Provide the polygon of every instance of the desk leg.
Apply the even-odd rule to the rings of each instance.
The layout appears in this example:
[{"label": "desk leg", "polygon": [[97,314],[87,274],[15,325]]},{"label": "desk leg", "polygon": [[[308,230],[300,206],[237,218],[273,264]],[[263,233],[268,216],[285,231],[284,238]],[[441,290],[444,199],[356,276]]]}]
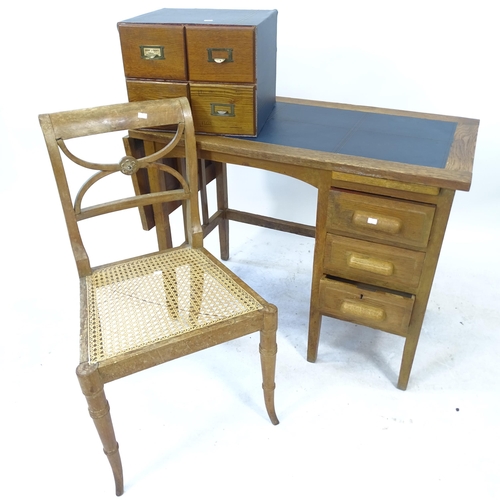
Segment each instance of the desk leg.
[{"label": "desk leg", "polygon": [[[219,232],[220,251],[222,260],[228,260],[229,256],[229,221],[227,216],[228,206],[227,171],[226,164],[209,160],[201,159],[199,165],[199,186],[201,206],[201,217],[204,239],[218,226]],[[215,179],[216,187],[216,199],[217,209],[211,216],[208,204],[207,185]]]},{"label": "desk leg", "polygon": [[406,390],[408,383],[417,347],[430,293],[447,224],[452,205],[455,191],[442,189],[437,202],[433,227],[426,254],[424,265],[424,269],[421,276],[410,323],[406,337],[397,387],[402,390]]},{"label": "desk leg", "polygon": [[311,362],[315,362],[317,358],[322,318],[321,314],[317,308],[313,311],[312,306],[311,309],[309,323],[308,343],[307,350],[307,361]]},{"label": "desk leg", "polygon": [[228,197],[227,174],[227,164],[218,162],[215,164],[216,174],[217,209],[220,215],[219,226],[219,237],[221,257],[222,260],[229,260],[229,221],[226,215],[228,208]]},{"label": "desk leg", "polygon": [[200,197],[201,207],[201,216],[202,226],[205,227],[209,224],[209,209],[208,204],[207,185],[209,181],[207,183],[207,170],[208,166],[206,160],[200,159],[202,160],[198,160],[199,186]]},{"label": "desk leg", "polygon": [[326,231],[327,211],[330,188],[330,172],[325,171],[319,179],[318,186],[318,194],[314,253],[310,308],[310,314],[307,353],[307,361],[311,362],[315,362],[317,357],[322,317],[319,301],[320,297],[320,281],[323,276],[323,256],[325,251],[326,241]]},{"label": "desk leg", "polygon": [[407,388],[412,367],[420,334],[420,328],[415,328],[408,331],[404,346],[402,361],[398,380],[397,385],[398,389],[403,390]]}]

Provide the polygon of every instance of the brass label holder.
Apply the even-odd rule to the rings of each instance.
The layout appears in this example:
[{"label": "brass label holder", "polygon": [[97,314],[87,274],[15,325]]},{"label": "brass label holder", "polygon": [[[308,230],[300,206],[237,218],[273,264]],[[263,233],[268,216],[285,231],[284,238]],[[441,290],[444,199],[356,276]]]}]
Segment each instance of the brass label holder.
[{"label": "brass label holder", "polygon": [[[215,63],[219,64],[224,63],[234,62],[233,55],[233,48],[207,48],[208,56],[208,62]],[[223,57],[221,53],[226,53]]]},{"label": "brass label holder", "polygon": [[211,116],[228,117],[235,117],[235,105],[231,103],[227,104],[228,103],[211,103]]},{"label": "brass label holder", "polygon": [[164,50],[164,46],[140,46],[141,58],[148,60],[161,60],[165,59]]}]

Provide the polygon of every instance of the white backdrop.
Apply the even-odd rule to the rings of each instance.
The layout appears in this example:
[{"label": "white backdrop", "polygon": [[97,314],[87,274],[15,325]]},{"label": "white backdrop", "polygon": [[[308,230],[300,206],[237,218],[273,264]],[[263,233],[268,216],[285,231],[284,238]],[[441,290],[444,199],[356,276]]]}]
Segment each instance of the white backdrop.
[{"label": "white backdrop", "polygon": [[[37,116],[42,113],[127,101],[116,22],[164,7],[278,9],[278,54],[277,95],[471,117],[481,119],[471,192],[457,194],[444,246],[445,264],[456,255],[458,265],[443,266],[443,273],[450,269],[450,286],[455,287],[460,273],[460,287],[455,290],[466,302],[474,300],[467,292],[468,283],[483,283],[482,291],[492,304],[499,292],[500,216],[499,186],[500,148],[499,61],[500,45],[497,8],[492,0],[411,0],[289,1],[183,1],[181,5],[163,0],[75,2],[48,0],[38,2],[10,2],[2,8],[0,39],[2,50],[2,85],[0,105],[1,170],[0,191],[0,221],[3,232],[0,253],[3,271],[0,306],[3,333],[11,332],[9,348],[0,350],[0,378],[5,401],[10,402],[9,411],[2,410],[2,418],[14,423],[19,417],[15,410],[16,398],[27,397],[41,404],[32,413],[51,411],[42,404],[42,394],[18,394],[16,381],[29,388],[29,376],[38,372],[33,368],[50,363],[50,354],[42,345],[50,339],[37,336],[38,330],[49,336],[51,321],[62,315],[71,316],[71,325],[78,314],[76,276]],[[230,171],[230,204],[235,208],[258,207],[266,215],[314,223],[314,190],[298,181],[255,170],[234,167]],[[68,289],[60,293],[74,294],[74,310],[63,311],[52,297],[51,278],[43,263],[68,266]],[[12,438],[22,433],[10,423],[1,423],[2,432],[11,432],[12,453],[19,453],[20,467],[31,444]],[[11,368],[22,358],[25,375],[16,374]],[[448,286],[448,276],[441,274],[440,286]],[[70,359],[66,369],[73,370],[74,358]],[[30,343],[33,352],[26,354],[26,342]],[[475,298],[480,308],[483,300]]]},{"label": "white backdrop", "polygon": [[[277,91],[279,95],[479,118],[481,122],[472,191],[468,196],[459,195],[458,203],[466,213],[478,206],[493,200],[499,183],[498,165],[500,156],[496,141],[500,134],[498,91],[500,80],[497,64],[500,42],[493,3],[489,0],[479,0],[473,3],[462,0],[423,0],[416,2],[353,0],[349,2],[323,2],[315,0],[302,4],[281,0],[267,1],[239,2],[237,8],[278,9],[278,58]],[[3,49],[2,79],[3,97],[0,103],[0,114],[4,160],[6,151],[10,167],[16,165],[19,151],[28,149],[39,155],[42,142],[37,121],[38,113],[127,101],[116,22],[163,7],[209,8],[235,8],[235,1],[185,1],[180,5],[163,1],[142,1],[98,2],[93,0],[71,4],[55,0],[30,4],[10,3],[2,16],[4,21],[0,36]],[[26,164],[23,169],[5,168],[0,189],[2,193],[16,185],[27,170]]]}]

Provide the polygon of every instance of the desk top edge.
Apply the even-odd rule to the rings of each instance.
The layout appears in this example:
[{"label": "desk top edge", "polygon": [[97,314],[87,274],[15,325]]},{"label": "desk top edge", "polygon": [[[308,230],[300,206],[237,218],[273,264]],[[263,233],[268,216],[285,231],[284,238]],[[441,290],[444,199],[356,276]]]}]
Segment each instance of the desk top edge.
[{"label": "desk top edge", "polygon": [[[473,163],[479,120],[441,115],[346,104],[282,97],[278,97],[277,102],[333,108],[437,120],[449,121],[457,123],[457,130],[450,151],[450,155],[445,168],[436,168],[374,159],[337,153],[324,152],[288,146],[275,145],[241,138],[197,134],[198,147],[201,157],[210,158],[229,163],[236,163],[253,166],[261,166],[267,162],[295,165],[301,167],[341,172],[388,179],[464,191],[468,191],[471,185]],[[140,132],[134,131],[130,136],[147,140],[160,140],[166,133],[154,131]],[[253,159],[256,165],[252,165]]]},{"label": "desk top edge", "polygon": [[480,119],[468,118],[459,116],[438,114],[415,111],[404,110],[392,108],[386,108],[364,105],[358,105],[343,103],[323,101],[305,99],[280,96],[276,97],[277,102],[313,106],[341,109],[371,113],[386,114],[397,116],[402,116],[442,121],[447,121],[459,123],[465,123],[478,128],[480,123]]}]

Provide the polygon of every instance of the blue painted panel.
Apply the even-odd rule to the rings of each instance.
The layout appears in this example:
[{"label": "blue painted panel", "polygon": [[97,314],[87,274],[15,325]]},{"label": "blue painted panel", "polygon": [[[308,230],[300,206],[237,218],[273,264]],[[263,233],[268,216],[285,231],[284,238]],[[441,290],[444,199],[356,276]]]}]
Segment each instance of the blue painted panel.
[{"label": "blue painted panel", "polygon": [[375,159],[444,169],[447,160],[457,124],[452,122],[330,108],[277,102],[273,112],[258,137],[246,139],[260,142]]}]

